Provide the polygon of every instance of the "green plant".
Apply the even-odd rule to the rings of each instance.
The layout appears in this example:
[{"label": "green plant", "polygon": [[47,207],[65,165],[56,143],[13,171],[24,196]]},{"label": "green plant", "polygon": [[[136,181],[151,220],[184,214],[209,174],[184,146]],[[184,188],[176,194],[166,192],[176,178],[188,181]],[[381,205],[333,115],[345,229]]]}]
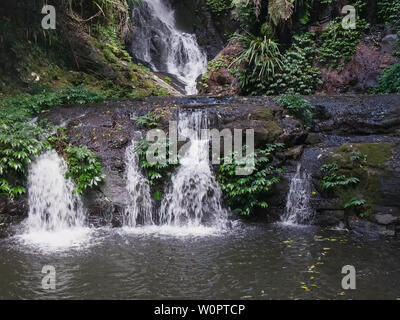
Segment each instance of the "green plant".
[{"label": "green plant", "polygon": [[363,199],[358,199],[354,197],[349,200],[349,201],[344,204],[344,208],[346,209],[352,207],[360,207],[365,205],[366,203],[367,202]]},{"label": "green plant", "polygon": [[245,63],[246,67],[250,68],[252,76],[257,76],[264,79],[274,75],[275,69],[279,68],[283,65],[281,61],[282,57],[278,47],[278,44],[271,39],[256,37],[250,34],[240,35],[236,34],[233,38],[241,44],[244,48],[237,58],[233,61],[232,65],[240,65]]},{"label": "green plant", "polygon": [[38,156],[43,151],[51,148],[47,140],[50,135],[46,127],[43,123],[38,124],[24,123],[20,122],[10,123],[4,121],[0,123],[0,194],[6,195],[12,198],[14,198],[26,192],[25,185],[25,174],[32,157]]},{"label": "green plant", "polygon": [[142,116],[136,117],[138,116],[134,116],[133,119],[137,124],[142,126],[146,128],[152,128],[157,126],[159,121],[162,117],[162,115],[161,113],[157,113],[153,111],[152,112],[148,112],[148,113]]},{"label": "green plant", "polygon": [[101,164],[96,154],[86,147],[87,146],[70,146],[64,151],[67,153],[67,157],[68,171],[65,178],[72,178],[74,181],[77,187],[74,192],[81,194],[85,190],[94,186],[98,185],[106,176],[101,172]]},{"label": "green plant", "polygon": [[311,121],[313,116],[312,111],[314,110],[314,106],[307,100],[303,98],[300,94],[286,94],[274,100],[279,103],[282,107],[286,108],[289,112],[303,120],[307,123]]},{"label": "green plant", "polygon": [[207,5],[210,7],[212,13],[219,15],[231,9],[232,5],[231,0],[206,0]]},{"label": "green plant", "polygon": [[363,19],[357,16],[356,29],[343,29],[341,21],[339,17],[332,21],[322,34],[320,38],[322,42],[319,48],[319,53],[318,60],[322,63],[338,69],[343,68],[345,62],[349,61],[351,57],[355,54],[359,40],[363,37],[363,32],[369,28],[369,24]]},{"label": "green plant", "polygon": [[[280,178],[275,175],[284,170],[277,168],[272,164],[272,157],[274,152],[283,147],[283,144],[275,144],[271,145],[267,145],[265,149],[257,151],[249,155],[244,156],[240,162],[235,159],[236,152],[227,156],[227,159],[232,159],[231,163],[225,163],[225,158],[221,159],[222,163],[219,168],[218,175],[218,179],[222,190],[226,198],[227,203],[232,210],[242,215],[250,215],[256,207],[263,208],[267,208],[268,204],[265,200],[272,186],[280,182]],[[248,175],[237,175],[236,168],[245,169],[247,161],[251,160],[254,156],[254,170]],[[244,146],[243,150],[247,149]]]},{"label": "green plant", "polygon": [[400,93],[400,62],[397,63],[385,69],[384,73],[379,77],[377,86],[371,90],[371,92],[376,94],[389,93]]},{"label": "green plant", "polygon": [[400,0],[378,0],[377,5],[378,21],[385,24],[386,25],[390,23],[394,26],[396,30],[400,30]]},{"label": "green plant", "polygon": [[37,122],[31,122],[31,118],[41,112],[56,105],[70,104],[75,103],[80,104],[101,101],[103,98],[98,92],[87,90],[82,86],[74,88],[62,88],[54,92],[44,92],[34,95],[24,94],[14,97],[0,100],[0,193],[13,198],[25,193],[25,180],[26,170],[33,157],[40,155],[43,150],[47,150],[52,148],[52,133],[56,129],[49,124],[43,121]]},{"label": "green plant", "polygon": [[354,210],[359,213],[360,218],[365,216],[365,214],[360,212],[365,207],[366,203],[366,200],[362,199],[357,199],[356,197],[352,197],[351,199],[344,203],[344,209],[347,209]]},{"label": "green plant", "polygon": [[[161,138],[154,142],[149,142],[144,139],[138,141],[134,148],[134,152],[138,153],[140,167],[144,169],[145,172],[149,179],[149,183],[151,186],[157,183],[157,181],[171,178],[173,169],[178,165],[176,164],[171,164],[168,160],[167,156],[168,152],[169,140],[168,138]],[[153,162],[149,162],[147,158],[147,152],[150,147],[152,147],[154,160]]]},{"label": "green plant", "polygon": [[[276,95],[290,92],[304,94],[312,94],[322,82],[319,70],[313,66],[313,60],[316,52],[315,43],[315,35],[312,33],[305,33],[305,34],[294,36],[294,40],[291,46],[283,55],[281,68],[275,71],[274,75],[270,78],[264,79],[257,77],[248,77],[248,82],[240,81],[241,89],[241,93],[247,95]],[[243,77],[239,71],[239,80]]]},{"label": "green plant", "polygon": [[340,186],[347,186],[351,184],[356,184],[360,182],[359,178],[353,177],[347,177],[346,175],[342,174],[338,174],[338,171],[340,168],[336,161],[328,164],[324,164],[321,168],[321,171],[324,172],[324,175],[321,182],[321,185],[323,189],[330,190],[334,189]]}]

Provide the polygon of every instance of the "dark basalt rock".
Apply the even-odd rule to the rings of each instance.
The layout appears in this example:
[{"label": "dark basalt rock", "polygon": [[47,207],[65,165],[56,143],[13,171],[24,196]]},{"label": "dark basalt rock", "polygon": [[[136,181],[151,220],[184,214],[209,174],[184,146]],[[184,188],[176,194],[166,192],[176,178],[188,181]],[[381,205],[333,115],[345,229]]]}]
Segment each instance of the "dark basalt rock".
[{"label": "dark basalt rock", "polygon": [[[57,125],[64,124],[72,145],[86,145],[97,154],[101,161],[106,178],[104,183],[83,195],[84,203],[88,211],[90,223],[94,225],[105,224],[116,226],[121,225],[126,200],[128,196],[125,187],[125,152],[133,137],[137,138],[145,134],[146,130],[131,119],[133,115],[141,116],[151,111],[162,112],[163,118],[158,127],[167,131],[169,120],[176,120],[180,109],[190,110],[198,108],[207,109],[211,128],[224,129],[255,129],[256,143],[260,148],[268,143],[285,142],[289,148],[277,155],[276,161],[284,168],[286,173],[281,176],[282,182],[272,191],[268,201],[271,208],[259,212],[259,216],[269,221],[277,220],[284,211],[290,180],[295,173],[298,161],[302,161],[302,166],[312,177],[313,194],[311,196],[311,205],[316,210],[315,224],[330,226],[345,222],[350,229],[353,225],[348,223],[348,213],[344,211],[342,202],[327,195],[320,187],[321,174],[320,169],[323,163],[337,148],[346,144],[390,145],[390,152],[381,167],[370,168],[376,176],[376,194],[380,196],[372,205],[372,212],[369,223],[379,226],[380,233],[392,234],[400,222],[400,137],[400,95],[385,95],[381,96],[312,96],[307,98],[317,107],[314,124],[309,132],[304,130],[302,122],[290,115],[275,103],[273,97],[266,97],[218,99],[209,97],[155,98],[106,102],[102,104],[68,106],[55,108],[39,116]],[[28,212],[26,197],[11,201],[3,197],[0,201],[0,223],[8,223],[24,218]],[[354,224],[358,230],[362,229],[359,224]]]}]

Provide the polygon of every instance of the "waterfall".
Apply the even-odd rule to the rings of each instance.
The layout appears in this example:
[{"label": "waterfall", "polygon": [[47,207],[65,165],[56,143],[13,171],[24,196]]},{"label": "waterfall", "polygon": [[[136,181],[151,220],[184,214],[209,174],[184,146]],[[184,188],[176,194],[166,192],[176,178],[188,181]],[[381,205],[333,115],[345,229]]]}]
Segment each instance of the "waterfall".
[{"label": "waterfall", "polygon": [[24,223],[25,228],[25,232],[18,237],[30,244],[34,244],[38,245],[42,248],[56,248],[77,246],[84,242],[87,242],[90,232],[90,228],[85,227],[85,212],[80,197],[73,192],[74,188],[73,182],[65,177],[67,169],[66,163],[58,155],[55,151],[48,151],[37,158],[32,164],[29,171],[28,180],[28,195],[29,213],[28,217]]},{"label": "waterfall", "polygon": [[74,186],[71,180],[65,178],[67,168],[65,163],[58,155],[55,151],[48,151],[36,159],[33,163],[29,172],[28,180],[29,204],[29,215],[26,223],[30,232],[45,231],[56,231],[70,229],[76,227],[84,227],[85,216],[82,204],[78,195],[73,193]]},{"label": "waterfall", "polygon": [[128,191],[128,201],[124,218],[124,225],[130,227],[134,227],[139,224],[142,225],[152,225],[153,223],[152,215],[153,207],[148,179],[141,173],[138,163],[138,156],[134,150],[135,146],[135,141],[132,141],[131,146],[127,148],[126,153],[127,175],[127,182],[126,186]]},{"label": "waterfall", "polygon": [[309,201],[311,193],[310,177],[306,170],[302,170],[301,162],[297,166],[296,173],[292,179],[290,185],[289,193],[288,193],[285,212],[282,218],[282,222],[289,224],[308,224],[311,222],[314,215],[314,212],[310,205]]},{"label": "waterfall", "polygon": [[207,59],[206,55],[200,48],[194,35],[183,32],[177,29],[174,10],[163,0],[141,0],[142,6],[136,6],[133,11],[132,50],[136,58],[149,64],[154,71],[164,72],[175,76],[178,80],[184,84],[186,93],[190,95],[197,93],[196,84],[198,77],[206,71],[207,65]]},{"label": "waterfall", "polygon": [[180,160],[180,166],[173,175],[171,181],[171,185],[161,204],[160,217],[161,223],[166,225],[181,226],[195,226],[206,225],[216,227],[222,227],[226,224],[227,214],[226,210],[222,208],[221,191],[214,177],[209,160],[209,137],[207,132],[208,122],[205,111],[197,110],[193,112],[180,112],[179,116],[178,133],[190,140],[190,144]]}]

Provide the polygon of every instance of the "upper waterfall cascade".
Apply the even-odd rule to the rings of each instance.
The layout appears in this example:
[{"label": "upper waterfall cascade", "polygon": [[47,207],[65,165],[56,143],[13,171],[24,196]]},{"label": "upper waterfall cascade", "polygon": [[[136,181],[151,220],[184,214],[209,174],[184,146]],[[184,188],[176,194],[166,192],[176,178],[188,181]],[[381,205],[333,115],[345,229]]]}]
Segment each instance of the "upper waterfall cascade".
[{"label": "upper waterfall cascade", "polygon": [[33,163],[29,172],[28,181],[29,203],[29,215],[26,224],[30,232],[51,231],[57,231],[70,229],[76,227],[84,227],[85,215],[81,201],[78,195],[73,193],[74,186],[71,180],[65,178],[67,168],[65,162],[58,155],[55,151],[48,151],[36,159]]},{"label": "upper waterfall cascade", "polygon": [[154,71],[165,72],[174,76],[185,85],[186,94],[192,95],[197,93],[196,85],[198,77],[206,72],[207,64],[207,56],[201,49],[198,44],[195,35],[186,33],[179,30],[176,25],[175,14],[174,10],[163,0],[142,0],[142,5],[134,8],[133,13],[132,50],[136,58],[149,64]]},{"label": "upper waterfall cascade", "polygon": [[290,185],[289,193],[288,193],[285,212],[282,217],[282,221],[289,224],[306,224],[310,223],[313,217],[314,212],[310,205],[309,201],[311,193],[310,175],[306,171],[302,169],[301,163],[299,163],[296,170],[296,173],[292,179]]},{"label": "upper waterfall cascade", "polygon": [[221,191],[213,175],[209,159],[209,138],[205,130],[208,126],[208,121],[207,116],[204,111],[198,110],[191,112],[180,112],[179,116],[178,131],[180,135],[189,139],[190,144],[180,160],[180,166],[172,177],[171,185],[161,204],[161,223],[171,225],[179,226],[186,225],[190,226],[209,225],[216,227],[222,227],[226,224],[227,214],[226,210],[222,206],[222,196]]}]

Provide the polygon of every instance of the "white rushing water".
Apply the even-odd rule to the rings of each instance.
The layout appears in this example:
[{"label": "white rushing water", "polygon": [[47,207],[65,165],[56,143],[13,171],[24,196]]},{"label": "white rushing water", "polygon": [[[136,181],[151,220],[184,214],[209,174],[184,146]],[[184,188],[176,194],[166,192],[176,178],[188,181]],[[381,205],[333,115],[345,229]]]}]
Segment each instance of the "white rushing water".
[{"label": "white rushing water", "polygon": [[191,112],[180,112],[179,119],[178,130],[179,134],[190,139],[190,145],[180,160],[180,166],[172,177],[170,189],[164,197],[161,206],[161,221],[162,225],[175,226],[198,227],[209,226],[218,229],[222,228],[226,225],[227,217],[227,212],[222,206],[221,191],[212,172],[209,159],[209,137],[201,133],[202,129],[207,129],[208,124],[206,113],[199,110]]},{"label": "white rushing water", "polygon": [[312,190],[311,187],[309,174],[302,167],[300,162],[297,167],[296,173],[292,179],[290,185],[289,193],[288,193],[285,212],[282,218],[282,222],[289,224],[308,224],[311,222],[314,215],[314,212],[310,205],[309,201]]},{"label": "white rushing water", "polygon": [[80,241],[88,230],[85,226],[85,214],[82,203],[79,196],[73,193],[74,185],[71,180],[65,178],[67,168],[65,162],[58,155],[55,151],[48,151],[36,159],[32,164],[28,175],[29,215],[25,223],[27,231],[22,237],[30,242],[41,243],[45,243],[55,246],[59,246],[70,245]]},{"label": "white rushing water", "polygon": [[138,162],[139,161],[138,156],[134,150],[135,146],[135,141],[132,141],[132,144],[126,150],[127,182],[127,188],[129,196],[125,214],[124,226],[131,227],[135,227],[138,225],[153,225],[152,213],[153,211],[153,206],[148,179],[141,173]]},{"label": "white rushing water", "polygon": [[165,0],[141,0],[143,5],[134,7],[132,20],[134,25],[132,32],[133,37],[132,46],[132,51],[138,59],[148,63],[154,71],[165,72],[174,76],[185,85],[186,94],[192,95],[197,93],[196,85],[198,77],[206,72],[207,64],[207,56],[201,49],[198,44],[195,35],[186,33],[179,30],[176,25],[174,10],[167,4]]}]

